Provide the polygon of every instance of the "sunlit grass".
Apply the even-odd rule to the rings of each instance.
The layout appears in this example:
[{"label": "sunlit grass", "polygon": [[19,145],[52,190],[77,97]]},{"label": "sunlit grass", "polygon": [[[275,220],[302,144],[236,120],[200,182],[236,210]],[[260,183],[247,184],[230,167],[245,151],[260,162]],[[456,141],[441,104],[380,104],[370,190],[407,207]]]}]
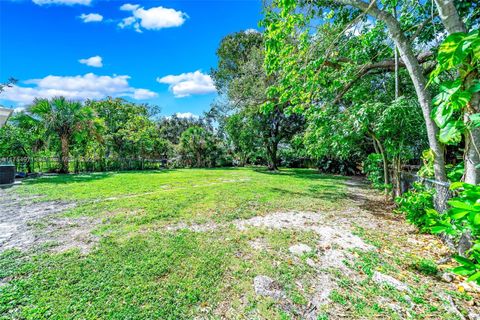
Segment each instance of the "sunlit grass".
[{"label": "sunlit grass", "polygon": [[[9,250],[0,256],[0,265],[9,267],[1,274],[11,281],[0,290],[0,315],[7,318],[44,319],[48,318],[123,319],[176,319],[218,315],[217,309],[226,303],[239,312],[280,318],[284,312],[267,300],[255,299],[252,287],[253,278],[259,274],[268,274],[280,280],[291,300],[300,305],[307,302],[295,287],[295,279],[309,271],[284,259],[289,245],[300,240],[313,246],[315,235],[289,231],[275,232],[253,229],[241,232],[228,225],[229,221],[260,215],[275,211],[296,210],[328,211],[341,208],[345,203],[345,187],[341,182],[344,178],[320,175],[313,170],[283,170],[279,173],[271,173],[262,169],[234,169],[190,170],[185,169],[150,172],[130,172],[46,177],[25,181],[17,191],[25,195],[41,195],[38,201],[59,200],[78,203],[76,208],[64,213],[68,216],[93,216],[101,218],[103,222],[94,232],[102,238],[95,250],[84,256],[77,250],[59,254],[43,253],[31,255]],[[163,226],[180,222],[189,223],[217,222],[226,224],[221,229],[201,233],[185,230],[167,231]],[[260,237],[272,251],[260,252],[250,246],[249,241]]]}]

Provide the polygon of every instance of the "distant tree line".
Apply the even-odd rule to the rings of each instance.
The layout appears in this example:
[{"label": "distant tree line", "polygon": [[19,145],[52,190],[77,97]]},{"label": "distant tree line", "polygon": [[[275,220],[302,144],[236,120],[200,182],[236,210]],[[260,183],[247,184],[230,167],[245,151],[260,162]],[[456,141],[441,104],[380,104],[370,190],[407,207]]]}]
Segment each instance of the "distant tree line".
[{"label": "distant tree line", "polygon": [[[211,112],[201,117],[179,117],[175,115],[160,118],[158,108],[145,104],[137,104],[118,98],[108,98],[104,100],[71,101],[62,96],[49,99],[37,99],[23,111],[15,113],[6,125],[0,129],[0,158],[9,159],[22,159],[25,171],[34,172],[33,159],[56,159],[57,165],[50,170],[62,173],[77,171],[72,162],[73,158],[91,162],[100,162],[104,160],[119,161],[150,159],[162,161],[164,166],[175,167],[211,167],[256,164],[276,168],[283,159],[277,155],[279,152],[278,141],[272,141],[275,151],[273,155],[268,139],[259,135],[255,126],[260,122],[243,123],[245,118],[237,114],[223,128],[219,128],[218,118],[213,116]],[[106,165],[92,166],[93,170],[107,170]],[[279,149],[288,149],[286,144]]]}]

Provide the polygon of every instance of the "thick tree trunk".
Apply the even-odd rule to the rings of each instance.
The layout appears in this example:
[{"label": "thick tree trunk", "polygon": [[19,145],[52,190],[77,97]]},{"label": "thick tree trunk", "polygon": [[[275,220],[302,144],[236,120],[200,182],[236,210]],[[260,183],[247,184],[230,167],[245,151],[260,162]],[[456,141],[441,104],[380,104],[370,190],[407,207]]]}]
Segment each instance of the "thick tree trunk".
[{"label": "thick tree trunk", "polygon": [[60,172],[63,173],[68,173],[69,171],[69,138],[67,135],[63,135],[60,137],[61,143],[61,165]]},{"label": "thick tree trunk", "polygon": [[436,6],[443,24],[449,34],[459,32],[466,32],[466,28],[457,11],[454,5],[454,0],[435,0]]},{"label": "thick tree trunk", "polygon": [[278,147],[278,142],[274,142],[269,146],[268,145],[267,150],[269,158],[269,164],[268,166],[269,170],[275,171],[278,170],[278,161],[277,157]]},{"label": "thick tree trunk", "polygon": [[422,69],[415,55],[411,44],[403,32],[400,23],[389,13],[381,10],[373,3],[367,3],[360,0],[334,0],[338,3],[353,6],[362,10],[373,17],[384,22],[388,29],[391,37],[399,51],[402,61],[404,62],[414,86],[417,96],[425,121],[429,145],[435,155],[434,166],[435,179],[442,182],[446,182],[447,180],[445,169],[444,149],[437,139],[438,132],[438,128],[431,117],[432,105],[431,96],[426,87],[427,82]]}]

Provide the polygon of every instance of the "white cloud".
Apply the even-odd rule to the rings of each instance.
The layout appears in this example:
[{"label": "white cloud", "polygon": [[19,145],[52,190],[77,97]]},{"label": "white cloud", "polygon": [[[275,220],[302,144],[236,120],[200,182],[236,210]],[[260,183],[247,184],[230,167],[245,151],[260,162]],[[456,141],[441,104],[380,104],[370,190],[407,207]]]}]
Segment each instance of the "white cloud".
[{"label": "white cloud", "polygon": [[199,117],[199,116],[194,114],[190,112],[186,112],[184,113],[175,113],[176,117],[179,118],[198,119]]},{"label": "white cloud", "polygon": [[135,89],[133,93],[132,97],[137,100],[144,100],[154,98],[158,95],[156,93],[151,91],[147,89]]},{"label": "white cloud", "polygon": [[99,14],[95,13],[92,13],[88,14],[84,14],[80,15],[80,17],[83,21],[84,23],[95,22],[100,22],[103,20],[103,16]]},{"label": "white cloud", "polygon": [[92,0],[32,0],[33,2],[34,3],[38,5],[52,5],[50,4],[57,5],[90,5]]},{"label": "white cloud", "polygon": [[257,33],[261,33],[257,30],[252,28],[248,29],[247,29],[243,32],[246,34]]},{"label": "white cloud", "polygon": [[101,99],[108,96],[115,97],[130,97],[137,100],[143,100],[153,98],[157,96],[155,92],[145,89],[131,87],[128,82],[130,77],[125,75],[101,76],[90,73],[84,75],[70,76],[58,76],[50,75],[40,79],[33,79],[22,82],[28,86],[23,86],[17,85],[7,88],[0,95],[0,100],[12,101],[18,105],[25,105],[31,103],[36,98],[51,98],[57,96],[64,96],[69,99],[77,100],[96,99]]},{"label": "white cloud", "polygon": [[197,119],[201,118],[199,116],[194,114],[190,112],[186,112],[184,113],[175,113],[170,116],[167,116],[164,118],[169,119],[170,119],[175,116],[175,117],[183,119]]},{"label": "white cloud", "polygon": [[120,8],[120,10],[125,11],[133,11],[139,8],[139,7],[138,3],[137,5],[130,4],[129,3],[122,5]]},{"label": "white cloud", "polygon": [[168,84],[170,85],[170,89],[176,97],[186,97],[191,95],[200,94],[204,94],[216,92],[216,89],[213,81],[209,75],[203,74],[200,70],[196,70],[198,71],[187,73],[183,73],[179,75],[171,75],[165,76],[161,78],[157,78],[158,83]]},{"label": "white cloud", "polygon": [[95,67],[103,67],[102,57],[97,55],[86,59],[82,59],[78,60],[81,64],[84,64],[88,66]]},{"label": "white cloud", "polygon": [[132,25],[134,29],[136,32],[142,33],[142,30],[140,29],[140,25],[137,21],[135,17],[129,17],[122,19],[122,21],[117,25],[122,29]]},{"label": "white cloud", "polygon": [[169,8],[160,7],[153,7],[149,9],[145,9],[135,4],[125,4],[120,7],[120,10],[132,12],[132,16],[123,19],[118,25],[120,28],[133,27],[137,32],[141,32],[141,28],[149,30],[159,30],[164,28],[177,27],[182,25],[188,17],[186,13]]}]

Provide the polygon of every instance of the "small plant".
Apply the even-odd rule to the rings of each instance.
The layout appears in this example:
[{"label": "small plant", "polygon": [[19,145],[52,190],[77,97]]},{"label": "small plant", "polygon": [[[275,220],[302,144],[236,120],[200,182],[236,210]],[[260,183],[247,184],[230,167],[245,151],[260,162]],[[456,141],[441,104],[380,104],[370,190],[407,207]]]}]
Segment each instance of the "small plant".
[{"label": "small plant", "polygon": [[459,191],[459,194],[448,202],[450,208],[441,220],[438,221],[437,225],[432,228],[432,232],[437,233],[445,232],[450,235],[458,237],[466,232],[470,232],[473,238],[473,246],[466,253],[466,257],[456,256],[455,259],[460,265],[452,270],[454,273],[468,277],[467,281],[475,281],[480,285],[480,186],[460,182],[456,182],[451,185],[450,189],[454,191]]},{"label": "small plant", "polygon": [[414,183],[413,188],[395,200],[398,206],[397,211],[404,214],[407,220],[418,227],[421,232],[429,232],[432,225],[435,225],[438,220],[439,215],[433,208],[433,203],[434,189],[427,189],[423,184],[416,182],[418,183]]},{"label": "small plant", "polygon": [[419,272],[428,276],[433,276],[437,274],[438,270],[436,263],[434,261],[427,259],[421,259],[417,261],[415,261],[412,265],[412,267]]}]

